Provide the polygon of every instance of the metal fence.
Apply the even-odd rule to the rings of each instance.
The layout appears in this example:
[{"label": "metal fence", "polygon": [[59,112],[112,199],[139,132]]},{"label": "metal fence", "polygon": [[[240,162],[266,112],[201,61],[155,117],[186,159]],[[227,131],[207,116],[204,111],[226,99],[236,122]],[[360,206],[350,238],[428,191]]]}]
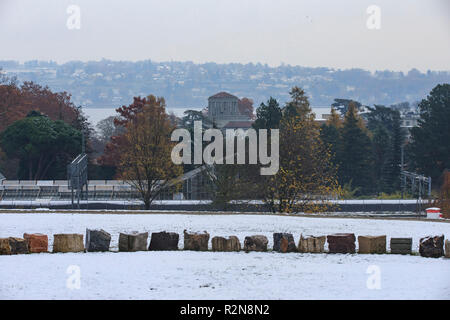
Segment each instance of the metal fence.
[{"label": "metal fence", "polygon": [[[19,181],[3,180],[0,184],[0,208],[38,208],[71,209],[71,191],[67,180],[45,181]],[[88,192],[82,194],[80,201],[80,209],[143,209],[143,204],[140,200],[140,194],[127,183],[119,180],[90,180],[88,184]],[[425,208],[438,205],[430,201],[424,200],[376,200],[366,199],[368,200],[340,200],[334,201],[335,205],[331,211],[336,212],[362,212],[381,213],[385,212],[414,215],[423,215]],[[166,193],[161,193],[158,199],[152,203],[152,209],[157,210],[213,211],[269,212],[269,208],[260,201],[252,201],[241,203],[232,203],[225,209],[216,207],[207,200],[198,200],[187,197],[183,188],[183,198],[188,200],[175,200],[174,194]]]},{"label": "metal fence", "polygon": [[[329,212],[343,213],[347,212],[356,213],[365,213],[382,214],[386,213],[407,216],[423,216],[425,208],[430,206],[416,201],[386,200],[344,200],[338,202]],[[270,209],[260,201],[254,201],[250,203],[231,203],[225,208],[217,208],[209,200],[156,200],[152,203],[151,210],[199,211],[225,211],[248,212],[270,212]],[[65,199],[61,198],[57,200],[51,199],[5,199],[0,202],[0,208],[19,209],[47,208],[52,209],[68,209],[72,208],[69,193]],[[144,209],[143,203],[137,197],[133,198],[101,199],[87,199],[80,201],[80,209],[115,210],[140,210]]]}]

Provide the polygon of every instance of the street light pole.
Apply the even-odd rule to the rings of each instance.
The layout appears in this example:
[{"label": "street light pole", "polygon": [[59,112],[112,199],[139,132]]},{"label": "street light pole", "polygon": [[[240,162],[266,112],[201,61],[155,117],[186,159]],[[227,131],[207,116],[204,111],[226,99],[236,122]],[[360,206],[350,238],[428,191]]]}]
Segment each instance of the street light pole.
[{"label": "street light pole", "polygon": [[[401,148],[401,173],[404,169],[404,146],[402,143]],[[401,198],[403,201],[404,197],[404,188],[405,188],[404,184],[404,180],[402,175],[400,175],[401,181]]]}]

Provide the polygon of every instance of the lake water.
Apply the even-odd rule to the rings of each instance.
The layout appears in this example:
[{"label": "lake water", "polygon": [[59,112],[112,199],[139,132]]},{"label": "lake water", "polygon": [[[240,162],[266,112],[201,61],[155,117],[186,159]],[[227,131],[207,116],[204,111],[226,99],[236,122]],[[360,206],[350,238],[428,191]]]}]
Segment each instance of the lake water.
[{"label": "lake water", "polygon": [[[83,112],[87,115],[90,122],[95,126],[99,121],[108,117],[116,115],[115,108],[94,108],[83,108]],[[313,112],[316,114],[316,119],[323,119],[322,114],[330,114],[330,106],[321,106],[319,107],[312,107]],[[181,117],[186,108],[167,108],[167,112],[173,112],[176,116]],[[199,110],[199,111],[203,108],[190,108],[188,109]]]},{"label": "lake water", "polygon": [[[94,108],[90,107],[92,108],[83,108],[83,111],[86,116],[88,116],[89,121],[95,126],[99,121],[108,117],[117,115],[116,111],[114,110],[117,108]],[[183,116],[183,112],[187,109],[183,108],[167,108],[166,110],[168,113],[173,112],[176,116],[180,117]],[[191,109],[196,110],[200,110],[203,108],[188,108]]]}]

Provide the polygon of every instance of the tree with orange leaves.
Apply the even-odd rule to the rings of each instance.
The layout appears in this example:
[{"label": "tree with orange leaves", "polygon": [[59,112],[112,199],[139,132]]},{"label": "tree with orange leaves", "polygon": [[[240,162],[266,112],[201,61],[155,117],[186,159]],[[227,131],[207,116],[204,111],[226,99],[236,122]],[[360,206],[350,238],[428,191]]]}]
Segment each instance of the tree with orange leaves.
[{"label": "tree with orange leaves", "polygon": [[9,78],[0,72],[0,132],[4,130],[15,121],[25,118],[31,111],[36,111],[47,116],[52,120],[61,120],[79,130],[83,129],[87,130],[86,125],[86,120],[83,116],[80,109],[75,106],[71,100],[71,96],[66,92],[60,92],[56,93],[51,91],[47,86],[43,87],[33,82],[25,82],[19,86],[15,78]]},{"label": "tree with orange leaves", "polygon": [[176,127],[171,123],[169,115],[166,113],[164,99],[151,95],[144,99],[140,100],[143,104],[138,104],[139,108],[131,108],[125,113],[129,117],[129,121],[121,123],[126,127],[126,132],[123,136],[121,154],[118,167],[119,177],[126,181],[136,189],[140,194],[145,206],[145,209],[149,209],[152,202],[164,189],[177,186],[176,177],[182,174],[182,166],[176,165],[171,161],[171,152],[176,143],[170,140],[171,133]]},{"label": "tree with orange leaves", "polygon": [[16,78],[11,79],[2,74],[0,69],[0,132],[7,128],[11,123],[22,118],[26,115],[25,109],[22,105],[21,100],[20,90],[17,86]]},{"label": "tree with orange leaves", "polygon": [[243,97],[245,98],[240,99],[238,103],[238,108],[240,113],[247,116],[251,119],[255,119],[254,109],[253,104],[254,103],[252,99],[247,98]]},{"label": "tree with orange leaves", "polygon": [[[87,149],[90,150],[90,139],[92,130],[86,118],[83,114],[80,107],[75,106],[71,100],[71,96],[66,92],[52,92],[47,86],[43,87],[32,82],[24,82],[20,86],[15,78],[10,78],[0,71],[0,133],[4,132],[16,122],[25,118],[31,113],[34,112],[47,116],[50,120],[55,121],[60,120],[74,129],[84,132],[85,137],[88,142]],[[4,174],[11,179],[19,178],[21,175],[19,172],[20,166],[16,158],[9,157],[4,152],[0,159],[0,165]],[[59,174],[65,171],[65,161],[59,161]],[[53,165],[52,170],[57,166]]]},{"label": "tree with orange leaves", "polygon": [[[102,156],[97,160],[99,164],[104,165],[102,166],[117,167],[120,163],[120,158],[122,151],[126,146],[127,142],[124,135],[124,130],[119,130],[120,134],[111,137],[109,142],[106,144],[104,152]],[[123,105],[122,107],[115,109],[118,115],[114,120],[114,125],[118,128],[125,128],[133,121],[137,118],[137,115],[143,111],[144,107],[147,103],[147,98],[135,97],[133,99],[133,103],[127,106]]]}]

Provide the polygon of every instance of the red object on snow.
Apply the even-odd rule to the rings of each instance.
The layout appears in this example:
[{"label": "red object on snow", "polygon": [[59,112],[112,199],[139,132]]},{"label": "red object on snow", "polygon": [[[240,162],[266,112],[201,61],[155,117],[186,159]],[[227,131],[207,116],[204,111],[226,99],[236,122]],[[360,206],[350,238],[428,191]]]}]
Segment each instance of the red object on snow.
[{"label": "red object on snow", "polygon": [[434,207],[430,208],[427,208],[426,210],[428,219],[429,218],[435,219],[438,218],[443,218],[443,215],[441,213],[440,208]]}]

